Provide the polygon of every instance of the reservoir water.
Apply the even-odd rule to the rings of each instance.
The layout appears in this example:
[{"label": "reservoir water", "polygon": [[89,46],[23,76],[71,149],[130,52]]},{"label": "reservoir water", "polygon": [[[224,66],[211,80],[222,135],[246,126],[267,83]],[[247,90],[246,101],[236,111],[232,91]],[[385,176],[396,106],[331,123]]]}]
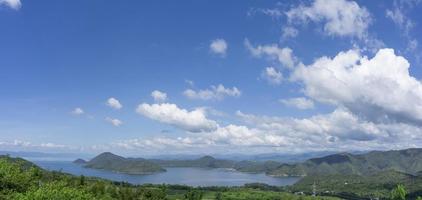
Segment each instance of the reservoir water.
[{"label": "reservoir water", "polygon": [[271,185],[280,186],[289,185],[293,184],[300,179],[296,177],[280,177],[282,178],[267,176],[264,174],[252,174],[239,172],[227,169],[187,168],[166,168],[166,172],[147,175],[131,175],[102,170],[84,168],[80,165],[67,161],[33,161],[39,166],[45,169],[60,171],[76,175],[80,175],[98,177],[115,181],[125,181],[134,184],[146,184],[144,183],[160,184],[164,183],[169,184],[180,184],[192,186],[241,186],[247,183],[263,183]]}]

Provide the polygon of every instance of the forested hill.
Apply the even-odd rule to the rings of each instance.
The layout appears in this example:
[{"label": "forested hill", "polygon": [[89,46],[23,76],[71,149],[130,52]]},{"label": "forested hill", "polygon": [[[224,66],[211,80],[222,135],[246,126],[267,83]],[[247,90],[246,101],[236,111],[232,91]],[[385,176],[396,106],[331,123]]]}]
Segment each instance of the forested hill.
[{"label": "forested hill", "polygon": [[202,157],[197,159],[187,160],[169,160],[151,159],[150,161],[164,167],[192,167],[211,168],[234,168],[236,162],[235,161],[227,160],[217,159],[211,156],[204,156]]},{"label": "forested hill", "polygon": [[105,152],[95,157],[89,161],[83,166],[90,168],[109,170],[118,172],[122,173],[133,174],[147,174],[166,171],[165,169],[158,165],[145,159],[139,158],[126,158],[113,154],[109,152]]},{"label": "forested hill", "polygon": [[190,167],[213,168],[231,168],[241,172],[260,173],[264,173],[274,176],[297,176],[318,175],[341,174],[368,175],[374,174],[386,170],[392,170],[415,175],[422,172],[422,149],[412,149],[385,151],[373,151],[368,153],[362,154],[339,153],[317,158],[313,158],[303,162],[294,164],[285,164],[274,161],[259,162],[257,161],[236,161],[219,159],[209,156],[205,156],[197,159],[187,160],[170,160],[154,159],[132,158],[126,158],[109,153],[103,153],[91,160],[85,165],[86,167],[110,170],[126,173],[151,173],[164,171],[163,167]]},{"label": "forested hill", "polygon": [[368,153],[355,155],[353,154],[345,153],[335,154],[319,158],[310,159],[302,163],[292,164],[283,164],[274,169],[266,172],[267,174],[277,176],[296,176],[317,175],[340,174],[370,175],[387,170],[391,170],[416,175],[422,171],[422,149],[418,148],[414,148],[412,149],[385,151],[373,151]]}]

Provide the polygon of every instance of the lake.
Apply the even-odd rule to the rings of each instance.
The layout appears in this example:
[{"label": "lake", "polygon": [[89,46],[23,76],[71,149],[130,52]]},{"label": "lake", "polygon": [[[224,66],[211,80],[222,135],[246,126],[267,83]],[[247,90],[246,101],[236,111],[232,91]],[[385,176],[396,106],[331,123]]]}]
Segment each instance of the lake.
[{"label": "lake", "polygon": [[226,169],[189,168],[166,168],[167,172],[145,175],[134,175],[124,174],[103,170],[85,168],[81,166],[68,161],[33,161],[39,166],[48,170],[58,170],[75,175],[79,175],[99,177],[115,181],[125,181],[134,184],[146,184],[144,183],[160,184],[164,183],[169,184],[180,184],[192,186],[241,186],[247,183],[253,183],[258,182],[278,186],[291,185],[298,181],[301,178],[293,177],[282,177],[280,178],[267,176],[264,174],[255,174],[243,173]]}]

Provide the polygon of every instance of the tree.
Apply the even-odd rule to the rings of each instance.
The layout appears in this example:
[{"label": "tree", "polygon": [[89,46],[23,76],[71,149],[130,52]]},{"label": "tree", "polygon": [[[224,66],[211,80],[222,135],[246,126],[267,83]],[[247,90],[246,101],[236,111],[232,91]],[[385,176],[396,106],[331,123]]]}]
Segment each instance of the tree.
[{"label": "tree", "polygon": [[406,195],[407,193],[405,188],[402,184],[398,184],[391,192],[391,197],[389,197],[393,200],[404,200],[406,199]]},{"label": "tree", "polygon": [[216,200],[222,200],[223,198],[223,196],[221,192],[217,192],[219,193],[216,193]]},{"label": "tree", "polygon": [[83,175],[81,175],[79,179],[79,185],[81,186],[85,185],[85,176]]},{"label": "tree", "polygon": [[190,200],[198,200],[202,199],[203,193],[203,192],[199,190],[194,189],[189,191],[185,194],[185,199]]}]

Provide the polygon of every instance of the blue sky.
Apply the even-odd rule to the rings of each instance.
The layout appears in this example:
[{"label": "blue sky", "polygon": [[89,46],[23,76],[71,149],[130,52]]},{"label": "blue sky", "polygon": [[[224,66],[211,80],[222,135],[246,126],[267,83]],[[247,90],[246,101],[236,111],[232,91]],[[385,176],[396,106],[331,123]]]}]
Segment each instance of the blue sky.
[{"label": "blue sky", "polygon": [[176,153],[253,153],[276,152],[291,153],[328,150],[333,151],[407,148],[422,146],[422,103],[421,62],[422,50],[418,45],[422,31],[417,19],[421,18],[422,1],[338,1],[315,0],[299,2],[293,1],[243,1],[239,2],[215,1],[56,1],[0,0],[0,92],[0,148],[4,150],[22,150],[56,152],[96,152],[111,151],[129,155]]}]

